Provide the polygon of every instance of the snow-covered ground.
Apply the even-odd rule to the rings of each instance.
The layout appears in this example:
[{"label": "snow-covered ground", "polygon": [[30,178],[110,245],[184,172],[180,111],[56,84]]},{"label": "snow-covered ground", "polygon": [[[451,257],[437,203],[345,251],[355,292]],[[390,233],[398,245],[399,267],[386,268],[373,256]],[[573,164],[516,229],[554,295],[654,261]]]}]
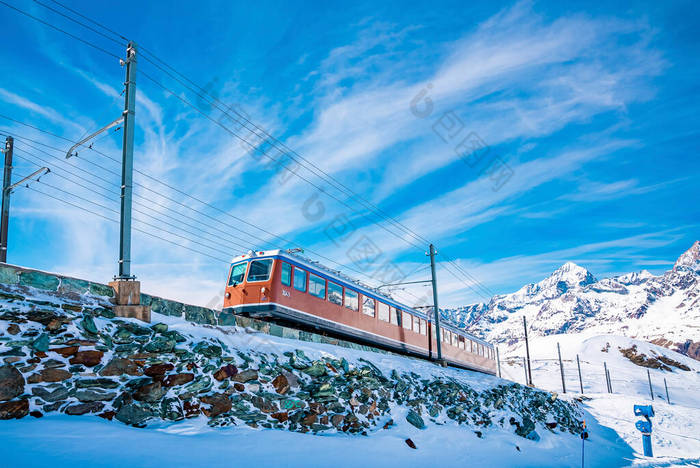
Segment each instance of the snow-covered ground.
[{"label": "snow-covered ground", "polygon": [[[530,343],[533,382],[537,387],[556,392],[563,391],[556,345],[560,343],[568,398],[581,396],[576,358],[579,354],[584,394],[589,400],[583,400],[584,407],[599,424],[615,431],[618,436],[635,451],[634,465],[667,466],[677,464],[700,466],[700,362],[653,344],[620,336],[608,335],[571,334],[533,338]],[[631,348],[635,344],[639,353],[651,357],[662,355],[688,366],[691,370],[685,371],[675,368],[672,372],[649,368],[654,396],[653,402],[650,395],[647,368],[638,366],[622,355],[618,348]],[[637,418],[633,414],[634,404],[652,404],[657,415],[652,419],[653,429],[652,440],[655,458],[649,460],[641,454],[641,434],[633,427]],[[521,357],[526,353],[523,345],[504,353],[502,376],[522,383],[526,380]],[[604,362],[609,369],[613,394],[608,394],[604,376]],[[666,401],[664,378],[668,387],[671,404]]]},{"label": "snow-covered ground", "polygon": [[[246,426],[210,428],[203,417],[174,423],[163,423],[139,429],[89,416],[47,415],[40,419],[27,418],[0,423],[0,458],[2,466],[21,467],[130,466],[134,467],[251,466],[392,466],[402,463],[407,466],[462,464],[474,466],[560,467],[581,466],[581,449],[585,449],[585,467],[636,466],[698,466],[700,459],[698,392],[700,388],[699,363],[662,348],[620,337],[595,337],[581,341],[582,335],[563,335],[533,340],[531,353],[535,362],[533,378],[538,387],[559,392],[560,384],[555,342],[560,340],[565,360],[581,354],[586,394],[593,399],[584,403],[586,421],[591,435],[584,445],[578,437],[542,431],[540,442],[531,441],[500,430],[486,429],[481,439],[470,429],[450,421],[420,430],[409,424],[397,407],[396,425],[388,429],[377,429],[367,437],[338,434],[322,436],[275,430],[252,429]],[[166,322],[173,329],[195,336],[217,337],[235,349],[278,353],[301,348],[311,359],[325,355],[342,356],[357,363],[362,358],[370,360],[384,372],[410,370],[425,376],[435,375],[467,382],[476,390],[498,384],[497,378],[463,370],[440,368],[422,360],[339,348],[331,345],[295,341],[232,328],[227,332],[220,329],[183,322],[177,318],[155,315],[153,320]],[[673,405],[655,400],[654,443],[657,459],[645,459],[640,453],[640,437],[634,428],[633,403],[649,403],[645,369],[628,362],[617,350],[617,346],[627,347],[635,342],[640,352],[658,350],[691,367],[692,371],[661,372],[652,370],[656,393],[661,392],[662,375],[667,377]],[[615,395],[606,394],[601,375],[603,359],[612,371]],[[522,366],[503,363],[504,377],[523,382]],[[574,390],[578,380],[571,362],[567,362],[567,386]],[[409,437],[418,448],[411,449],[405,442]],[[600,351],[609,341],[611,346],[606,354]],[[523,354],[515,349],[513,355]]]}]

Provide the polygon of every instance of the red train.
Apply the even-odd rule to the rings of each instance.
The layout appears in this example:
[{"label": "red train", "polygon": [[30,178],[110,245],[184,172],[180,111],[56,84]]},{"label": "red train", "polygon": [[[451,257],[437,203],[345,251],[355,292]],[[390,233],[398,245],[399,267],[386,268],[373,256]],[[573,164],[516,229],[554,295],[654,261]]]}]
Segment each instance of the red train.
[{"label": "red train", "polygon": [[[303,257],[287,251],[276,250],[253,252],[234,258],[231,266],[225,291],[224,310],[235,314],[261,318],[312,330],[397,352],[425,357],[436,356],[435,332],[429,315],[400,303],[370,287],[361,284],[341,274]],[[495,351],[492,345],[448,324],[440,322],[442,358],[449,364],[492,374],[496,371]]]}]

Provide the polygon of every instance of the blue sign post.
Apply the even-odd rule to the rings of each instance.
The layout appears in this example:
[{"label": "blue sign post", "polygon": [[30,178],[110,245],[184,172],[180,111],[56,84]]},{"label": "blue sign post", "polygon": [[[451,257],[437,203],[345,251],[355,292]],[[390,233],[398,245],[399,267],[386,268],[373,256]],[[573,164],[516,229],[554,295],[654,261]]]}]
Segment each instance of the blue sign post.
[{"label": "blue sign post", "polygon": [[641,416],[646,419],[643,421],[637,421],[634,426],[642,433],[643,451],[645,456],[653,457],[651,438],[652,428],[651,417],[654,417],[654,413],[653,406],[649,405],[634,405],[634,412],[635,416]]}]

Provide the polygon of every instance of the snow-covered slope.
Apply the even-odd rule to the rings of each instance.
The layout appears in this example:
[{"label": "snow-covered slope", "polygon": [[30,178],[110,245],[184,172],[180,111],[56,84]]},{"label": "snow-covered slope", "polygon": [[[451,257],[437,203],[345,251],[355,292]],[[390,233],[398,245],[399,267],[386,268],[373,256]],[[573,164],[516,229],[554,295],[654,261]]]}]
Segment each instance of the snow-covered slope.
[{"label": "snow-covered slope", "polygon": [[[536,337],[530,341],[530,350],[533,383],[539,388],[559,392],[563,390],[556,343],[560,343],[567,394],[579,394],[583,383],[584,407],[605,426],[612,428],[623,440],[637,451],[641,451],[641,436],[634,426],[633,404],[652,404],[656,414],[652,421],[653,426],[652,441],[657,463],[663,466],[673,465],[675,457],[690,457],[696,464],[700,455],[700,396],[700,362],[654,344],[621,336],[609,335],[589,336],[585,333]],[[502,363],[502,376],[524,383],[525,377],[522,357],[526,354],[522,343],[505,353]],[[604,377],[604,362],[610,372],[612,393],[608,393]],[[644,362],[652,368],[637,365],[632,359]],[[581,376],[580,384],[576,356],[579,356]],[[649,378],[655,399],[651,400]],[[670,401],[666,401],[666,386]],[[663,367],[653,368],[661,363]]]},{"label": "snow-covered slope", "polygon": [[571,262],[566,263],[544,280],[527,285],[514,293],[495,296],[487,303],[476,304],[442,312],[448,319],[493,342],[513,345],[523,337],[522,318],[527,318],[529,332],[535,337],[566,333],[589,332],[593,334],[611,333],[654,342],[700,359],[700,241],[696,241],[690,249],[679,257],[672,269],[657,277],[645,270],[605,279],[597,280],[588,270]]}]

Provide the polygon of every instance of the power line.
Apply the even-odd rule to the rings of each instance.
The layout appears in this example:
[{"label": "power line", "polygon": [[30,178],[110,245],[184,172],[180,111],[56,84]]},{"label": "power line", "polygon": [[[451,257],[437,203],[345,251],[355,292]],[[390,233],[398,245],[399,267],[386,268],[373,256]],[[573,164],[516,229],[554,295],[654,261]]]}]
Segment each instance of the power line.
[{"label": "power line", "polygon": [[[247,123],[251,125],[264,136],[263,142],[273,142],[276,149],[282,154],[293,154],[321,173],[321,174],[298,162],[298,160],[290,156],[291,159],[319,178],[330,183],[338,190],[356,200],[380,217],[399,227],[415,239],[428,241],[386,213],[377,206],[366,200],[333,177],[288,147],[235,110],[233,111]],[[120,57],[91,42],[81,38],[41,19],[0,0],[0,3],[46,26],[63,33],[76,40],[118,59]],[[147,78],[209,119],[221,126],[235,136],[243,141],[256,151],[260,151],[260,146],[254,145],[213,119],[208,115],[195,106],[165,87],[156,80],[145,74]],[[36,3],[73,22],[121,45],[122,43],[91,27],[47,5],[35,0]],[[151,52],[146,50],[146,53],[152,55],[155,59],[199,89],[216,102],[222,102],[213,96]],[[50,1],[125,40],[125,37],[80,13],[54,0]],[[322,188],[297,173],[286,168],[290,172],[350,209],[354,211],[352,206],[332,195]],[[154,65],[203,99],[202,93],[195,91],[169,72],[145,55],[144,59]],[[454,262],[448,260],[453,267],[473,282],[480,286],[482,291],[491,292]],[[412,246],[422,250],[421,247],[408,240],[404,236],[398,235],[381,224],[377,224],[378,226]],[[258,137],[262,136],[244,125],[242,126]],[[263,155],[276,162],[278,161],[262,151]],[[265,231],[254,225],[247,223],[252,227]],[[283,239],[271,233],[267,232],[267,234]],[[282,147],[286,151],[281,151],[278,146]],[[231,116],[228,112],[223,111],[226,115]],[[455,273],[448,269],[453,276]],[[333,262],[342,266],[339,262]],[[235,120],[238,124],[241,121]],[[323,258],[328,258],[317,254]]]},{"label": "power line", "polygon": [[[172,241],[156,235],[150,232],[132,226],[132,229],[147,235],[180,247],[185,249],[227,264],[231,264],[229,260],[225,260],[186,246]],[[118,224],[120,220],[115,220],[96,212],[83,207],[61,198],[49,194],[36,189],[30,186],[28,189],[36,192],[53,199],[72,206],[76,208],[87,212]]]},{"label": "power line", "polygon": [[0,0],[0,4],[2,4],[13,10],[34,20],[46,26],[64,34],[80,42],[104,53],[108,55],[117,59],[121,59],[119,56],[99,46],[94,44],[60,28],[37,17],[27,12],[13,6],[3,0]]}]

